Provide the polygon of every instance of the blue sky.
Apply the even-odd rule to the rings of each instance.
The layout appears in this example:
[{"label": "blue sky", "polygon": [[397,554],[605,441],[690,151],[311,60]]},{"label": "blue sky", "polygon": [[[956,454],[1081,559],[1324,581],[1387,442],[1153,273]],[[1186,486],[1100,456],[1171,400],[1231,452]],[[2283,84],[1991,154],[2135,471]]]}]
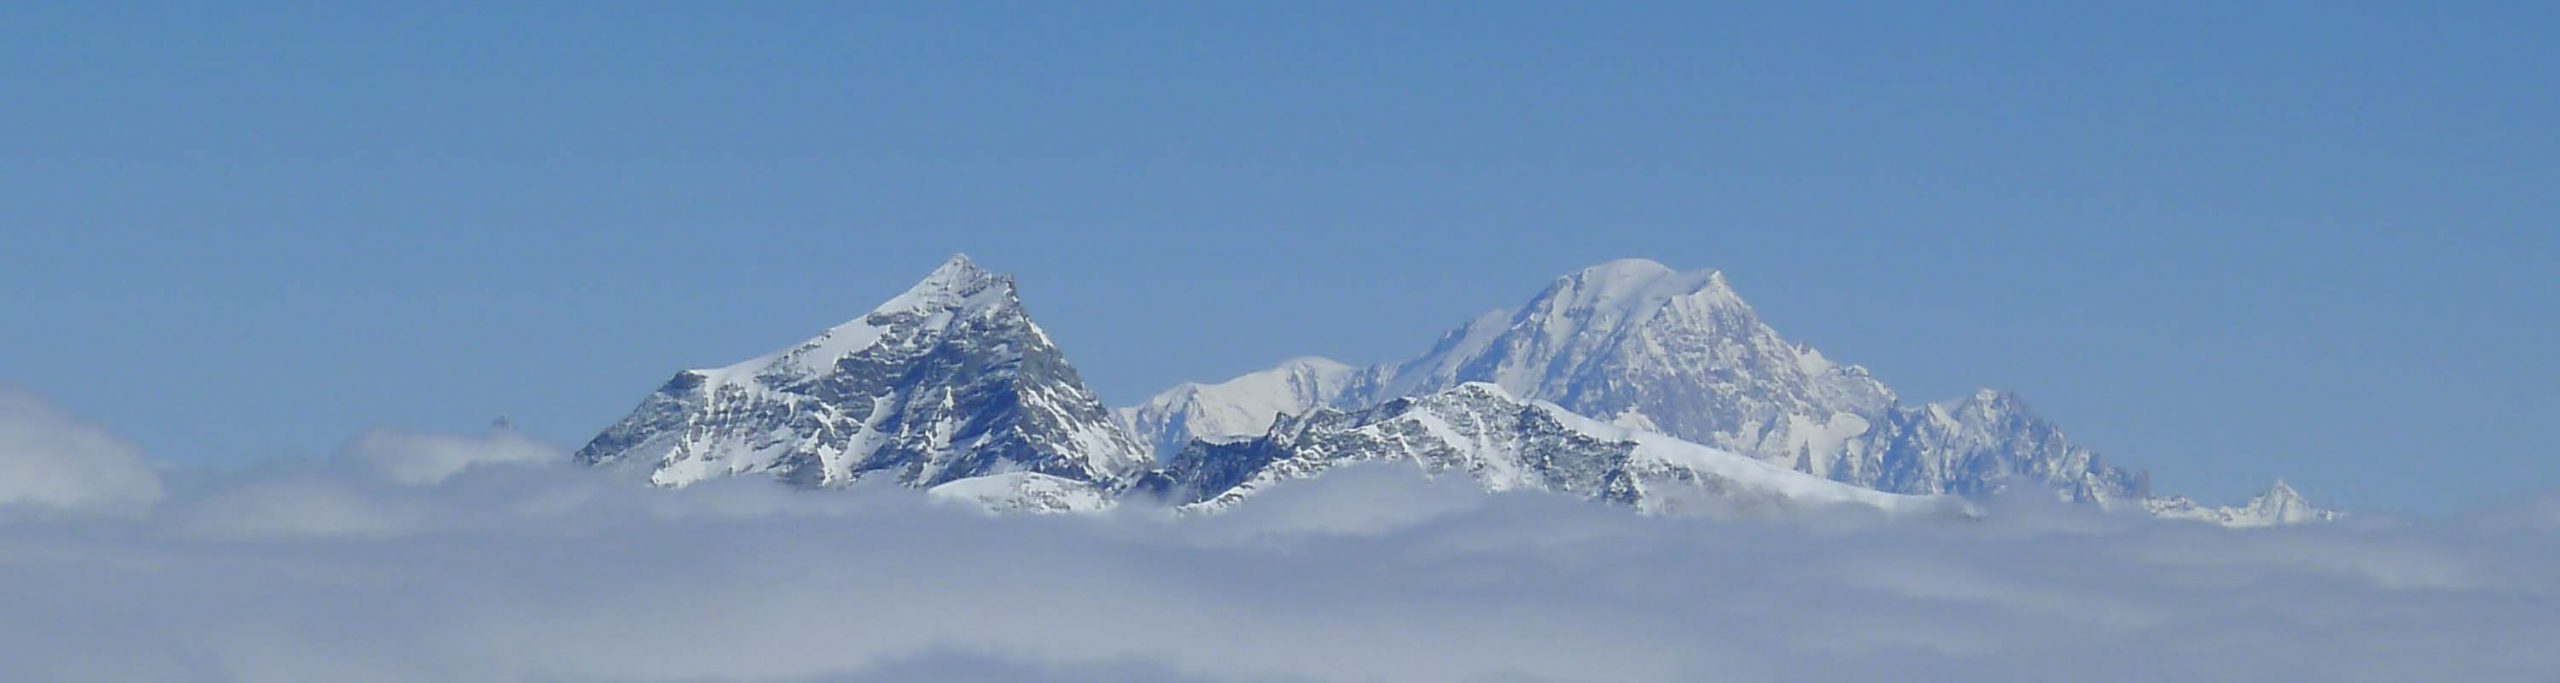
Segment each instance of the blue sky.
[{"label": "blue sky", "polygon": [[2560,342],[2560,230],[2552,204],[2560,172],[2560,11],[2545,3],[2010,5],[1707,8],[1675,4],[938,4],[918,7],[627,3],[334,8],[240,5],[0,6],[0,330],[0,381],[45,396],[172,461],[226,465],[328,453],[368,426],[466,430],[501,415],[564,445],[584,440],[676,370],[754,357],[865,311],[958,250],[1020,278],[1028,305],[1108,401],[1127,404],[1179,380],[1221,378],[1302,354],[1369,363],[1409,356],[1476,311],[1516,304],[1559,273],[1624,255],[1723,271],[1775,326],[1926,401],[1989,386],[2018,390],[2078,439],[2152,473],[2159,488],[2233,501],[2281,475],[2318,500],[2352,509],[2439,513],[2560,485],[2550,439]]}]

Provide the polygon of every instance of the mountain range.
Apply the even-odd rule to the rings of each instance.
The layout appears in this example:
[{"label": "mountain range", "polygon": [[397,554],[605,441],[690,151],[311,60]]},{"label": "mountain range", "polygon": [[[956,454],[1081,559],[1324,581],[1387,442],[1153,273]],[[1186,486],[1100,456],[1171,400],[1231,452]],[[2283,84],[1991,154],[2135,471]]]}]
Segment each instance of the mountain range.
[{"label": "mountain range", "polygon": [[629,415],[576,452],[578,462],[643,474],[657,486],[682,486],[721,476],[762,475],[810,488],[832,488],[875,477],[1005,511],[1081,511],[1140,501],[1200,513],[1232,508],[1262,491],[1358,462],[1405,463],[1433,476],[1465,476],[1492,491],[1542,490],[1668,514],[1752,514],[1799,507],[1848,506],[1898,513],[1975,514],[1970,501],[2019,487],[2047,490],[2066,501],[2233,526],[2326,521],[2339,515],[2310,505],[2282,483],[2246,506],[2220,508],[2151,493],[2145,474],[2110,464],[2008,393],[1987,390],[1956,400],[1911,405],[1866,371],[1782,338],[1714,271],[1678,271],[1644,259],[1615,260],[1560,277],[1522,306],[1481,314],[1409,360],[1363,367],[1307,357],[1215,384],[1184,383],[1135,406],[1107,410],[1023,307],[1013,280],[956,255],[916,285],[863,316],[782,351],[720,368],[678,372]]}]

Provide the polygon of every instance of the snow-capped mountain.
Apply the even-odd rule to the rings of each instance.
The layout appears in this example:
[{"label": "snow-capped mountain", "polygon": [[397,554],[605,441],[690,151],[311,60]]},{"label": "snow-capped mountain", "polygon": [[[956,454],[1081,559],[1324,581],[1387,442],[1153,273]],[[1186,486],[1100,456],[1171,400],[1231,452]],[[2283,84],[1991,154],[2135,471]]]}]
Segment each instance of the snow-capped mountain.
[{"label": "snow-capped mountain", "polygon": [[1860,368],[1834,363],[1812,349],[1782,340],[1714,271],[1678,272],[1651,261],[1632,259],[1606,263],[1560,278],[1514,313],[1485,316],[1452,333],[1420,357],[1370,372],[1365,402],[1434,392],[1465,382],[1488,381],[1524,397],[1552,401],[1580,415],[1651,430],[1846,481],[1862,480],[1874,425],[1886,418],[1895,399],[1891,391]]},{"label": "snow-capped mountain", "polygon": [[[1339,363],[1310,358],[1217,385],[1184,385],[1122,414],[1155,417],[1128,421],[1140,440],[1155,443],[1159,458],[1171,458],[1193,439],[1224,443],[1275,417],[1331,408],[1355,412],[1403,397],[1426,396],[1478,381],[1611,425],[1661,434],[1845,484],[1892,493],[1981,496],[2021,483],[2051,488],[2066,499],[2102,505],[2143,505],[2150,500],[2146,475],[2110,465],[2095,452],[2074,442],[2012,394],[1987,390],[1959,400],[1909,406],[1863,368],[1832,361],[1809,346],[1787,341],[1763,322],[1716,271],[1679,272],[1649,260],[1631,259],[1602,264],[1560,278],[1516,311],[1492,311],[1445,335],[1421,357],[1343,374]],[[1320,380],[1289,385],[1276,378],[1303,376],[1308,367],[1329,368]],[[1215,423],[1171,419],[1167,415],[1222,415]]]},{"label": "snow-capped mountain", "polygon": [[1655,514],[1748,513],[1832,505],[1854,505],[1894,512],[1960,512],[1969,508],[1954,498],[1890,494],[1842,484],[1652,432],[1596,422],[1554,404],[1520,399],[1494,383],[1465,383],[1449,389],[1353,412],[1322,408],[1282,419],[1259,438],[1226,442],[1196,441],[1184,449],[1167,471],[1142,487],[1190,510],[1216,510],[1231,507],[1264,490],[1352,463],[1380,461],[1409,463],[1434,476],[1467,476],[1491,491],[1538,490],[1627,505]]},{"label": "snow-capped mountain", "polygon": [[[877,475],[920,489],[988,475],[1017,475],[948,491],[961,497],[984,498],[997,482],[1045,491],[1120,481],[1151,466],[1145,452],[1097,400],[1047,336],[1025,313],[1011,278],[982,270],[963,256],[954,256],[918,284],[863,316],[782,351],[725,367],[680,372],[631,413],[576,453],[580,463],[645,470],[656,485],[681,486],[726,475],[765,474],[806,487],[835,487]],[[1061,493],[1046,499],[1084,501],[1092,496]]]},{"label": "snow-capped mountain", "polygon": [[[1475,382],[1490,382],[1518,396],[1553,402],[1577,414],[1742,454],[1837,481],[1898,493],[1986,493],[2018,479],[2056,486],[2072,499],[2099,502],[2142,497],[2142,477],[2107,465],[2093,453],[2075,445],[2012,396],[1994,393],[1942,404],[1908,407],[1863,368],[1834,362],[1812,348],[1783,339],[1714,271],[1681,272],[1644,259],[1607,262],[1560,278],[1515,312],[1491,312],[1446,335],[1420,358],[1364,369],[1328,399],[1321,394],[1244,391],[1160,395],[1151,405],[1170,402],[1200,413],[1298,413],[1320,406],[1355,408]],[[1133,424],[1143,439],[1160,445],[1227,436],[1190,432],[1177,420]]]},{"label": "snow-capped mountain", "polygon": [[2277,480],[2272,487],[2241,506],[2207,507],[2185,497],[2152,498],[2143,502],[2143,509],[2156,517],[2206,522],[2228,527],[2248,528],[2335,521],[2345,516],[2341,513],[2315,507],[2282,480]]}]

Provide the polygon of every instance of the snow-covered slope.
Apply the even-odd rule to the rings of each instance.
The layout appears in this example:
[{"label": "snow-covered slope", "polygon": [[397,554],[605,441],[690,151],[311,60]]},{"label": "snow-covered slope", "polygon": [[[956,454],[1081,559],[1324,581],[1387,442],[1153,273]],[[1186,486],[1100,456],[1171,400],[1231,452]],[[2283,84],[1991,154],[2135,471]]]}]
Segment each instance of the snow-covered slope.
[{"label": "snow-covered slope", "polygon": [[2242,506],[2205,507],[2186,497],[2151,498],[2143,501],[2143,510],[2160,518],[2207,522],[2227,527],[2247,528],[2334,521],[2344,517],[2344,513],[2315,507],[2282,480],[2277,480],[2271,488]]},{"label": "snow-covered slope", "polygon": [[1968,509],[1956,499],[1889,494],[1841,484],[1660,434],[1601,423],[1571,413],[1554,404],[1520,399],[1494,383],[1466,383],[1437,393],[1392,401],[1357,413],[1325,409],[1282,419],[1260,438],[1227,443],[1195,442],[1178,456],[1171,468],[1144,488],[1194,510],[1216,510],[1234,506],[1259,492],[1288,481],[1311,478],[1348,463],[1372,461],[1408,462],[1431,475],[1465,475],[1492,491],[1539,490],[1628,505],[1653,513],[1744,513],[1833,505],[1854,505],[1896,512],[1958,512]]},{"label": "snow-covered slope", "polygon": [[1313,408],[1333,404],[1341,395],[1358,369],[1326,358],[1295,358],[1276,368],[1255,372],[1216,384],[1185,383],[1157,395],[1142,405],[1119,409],[1118,415],[1133,433],[1152,440],[1153,452],[1160,458],[1170,458],[1194,439],[1224,442],[1264,435],[1278,416],[1301,414]]},{"label": "snow-covered slope", "polygon": [[799,345],[727,367],[680,372],[619,423],[600,434],[574,456],[583,463],[645,470],[656,485],[680,486],[726,475],[768,474],[805,487],[841,486],[877,474],[920,489],[984,475],[1023,472],[1081,482],[1115,482],[1150,465],[1145,452],[1098,402],[1044,332],[1024,313],[1011,278],[983,270],[957,255],[912,288],[866,314]]}]

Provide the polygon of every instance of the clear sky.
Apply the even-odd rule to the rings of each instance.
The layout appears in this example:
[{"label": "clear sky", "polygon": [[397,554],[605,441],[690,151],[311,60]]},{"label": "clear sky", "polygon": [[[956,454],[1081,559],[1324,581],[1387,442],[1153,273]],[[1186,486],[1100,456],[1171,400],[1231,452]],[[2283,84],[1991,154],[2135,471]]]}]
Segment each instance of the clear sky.
[{"label": "clear sky", "polygon": [[793,343],[895,294],[954,251],[1018,276],[1031,309],[1108,402],[1125,405],[1180,380],[1222,378],[1303,354],[1367,363],[1408,357],[1475,312],[1516,304],[1559,274],[1620,256],[1723,271],[1781,332],[1873,370],[1911,400],[1949,399],[1983,385],[2017,390],[2079,440],[2152,473],[2159,488],[2231,502],[2283,475],[2318,501],[2356,509],[2436,514],[2560,485],[2560,456],[2552,446],[2560,325],[2560,6],[2552,3],[2217,3],[1819,4],[1702,10],[1704,4],[1084,3],[857,5],[610,2],[380,7],[0,3],[0,382],[41,394],[173,461],[226,465],[328,453],[368,426],[467,431],[503,415],[536,435],[574,447],[680,368],[725,364]]}]

